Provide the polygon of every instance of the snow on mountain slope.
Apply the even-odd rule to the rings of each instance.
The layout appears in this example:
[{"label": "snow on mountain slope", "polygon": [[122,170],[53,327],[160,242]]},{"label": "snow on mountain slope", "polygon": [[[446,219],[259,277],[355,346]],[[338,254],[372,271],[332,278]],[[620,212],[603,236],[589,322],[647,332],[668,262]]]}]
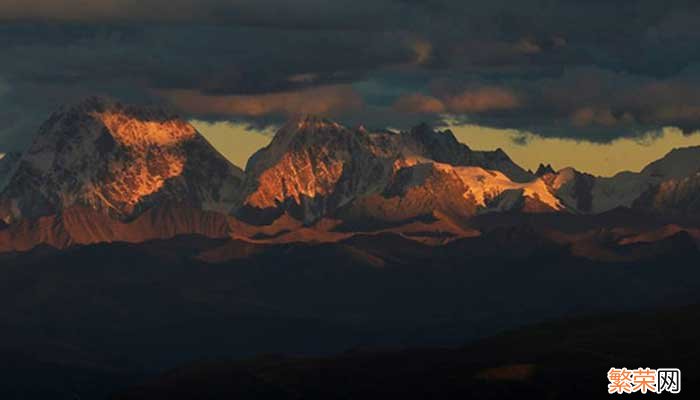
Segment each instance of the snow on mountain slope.
[{"label": "snow on mountain slope", "polygon": [[437,214],[444,216],[450,220],[464,220],[475,214],[477,206],[474,198],[467,193],[468,190],[459,176],[453,169],[442,167],[437,163],[427,162],[398,168],[396,172],[382,193],[376,193],[358,198],[347,207],[341,210],[338,215],[341,220],[358,221],[377,225],[386,224],[406,223],[418,220],[433,220]]},{"label": "snow on mountain slope", "polygon": [[535,177],[514,164],[503,151],[477,152],[458,142],[450,131],[434,131],[424,124],[402,133],[386,131],[370,132],[363,128],[349,129],[335,122],[310,116],[305,116],[291,121],[281,128],[269,145],[252,156],[246,168],[247,179],[244,206],[238,215],[249,221],[265,221],[275,217],[286,211],[308,223],[334,211],[361,197],[380,194],[385,191],[399,167],[410,164],[410,160],[419,159],[453,166],[476,166],[501,170],[503,176],[514,175],[514,180],[531,181]]},{"label": "snow on mountain slope", "polygon": [[622,172],[612,177],[595,177],[589,174],[583,173],[569,167],[562,169],[555,173],[544,174],[543,179],[551,188],[553,192],[567,208],[583,213],[591,213],[595,214],[605,212],[622,206],[630,207],[639,196],[659,181],[657,178],[630,172]]},{"label": "snow on mountain slope", "polygon": [[700,170],[700,146],[674,149],[662,158],[647,165],[640,173],[630,172],[622,172],[610,177],[597,177],[577,171],[572,168],[565,168],[554,173],[547,173],[542,176],[556,195],[569,209],[584,213],[599,214],[620,207],[635,207],[662,213],[669,213],[693,210],[694,201],[696,186],[694,177]]},{"label": "snow on mountain slope", "polygon": [[631,207],[637,198],[656,184],[659,181],[653,177],[648,177],[643,175],[630,172],[621,172],[612,177],[607,177],[597,178],[592,192],[592,197],[594,201],[591,212],[596,213],[600,213],[611,210],[618,207]]},{"label": "snow on mountain slope", "polygon": [[454,169],[468,188],[468,193],[472,195],[476,200],[477,204],[482,207],[491,208],[494,204],[493,200],[499,198],[503,193],[512,191],[520,193],[522,196],[536,200],[556,211],[563,210],[564,206],[552,193],[546,183],[540,179],[536,179],[526,183],[520,183],[512,181],[500,171],[488,170],[478,167],[455,167]]},{"label": "snow on mountain slope", "polygon": [[486,169],[500,171],[511,180],[518,182],[528,182],[533,180],[535,176],[514,163],[500,148],[494,151],[476,151],[471,149],[466,145],[457,141],[454,135],[450,130],[440,131],[435,131],[426,124],[421,124],[401,135],[405,155],[411,155],[405,149],[413,149],[413,155],[418,155],[436,162],[456,166],[476,166]]},{"label": "snow on mountain slope", "polygon": [[168,202],[190,205],[205,209],[227,212],[235,206],[243,173],[224,158],[189,124],[161,110],[126,106],[101,98],[89,98],[82,102],[54,113],[42,126],[30,147],[22,156],[4,191],[0,195],[0,218],[7,221],[53,214],[74,205],[86,206],[121,219],[132,218],[153,205]]},{"label": "snow on mountain slope", "polygon": [[462,167],[436,162],[420,157],[411,157],[395,162],[396,172],[383,192],[361,197],[339,212],[338,218],[346,220],[360,221],[364,219],[375,224],[408,222],[418,220],[441,220],[452,223],[457,226],[463,226],[467,220],[477,214],[499,211],[548,212],[563,211],[564,207],[552,193],[544,181],[537,179],[527,183],[514,182],[501,172],[488,170],[478,167]]},{"label": "snow on mountain slope", "polygon": [[515,200],[522,197],[526,197],[540,202],[553,210],[563,210],[564,206],[554,195],[548,185],[539,178],[523,183],[513,181],[502,172],[495,170],[490,170],[480,167],[465,167],[436,162],[419,157],[413,157],[402,160],[401,166],[408,166],[428,164],[445,173],[454,175],[461,180],[465,188],[463,196],[472,198],[476,206],[485,209],[513,209],[514,205],[507,205],[507,201],[497,204],[508,199]]},{"label": "snow on mountain slope", "polygon": [[333,122],[314,117],[302,117],[291,121],[281,128],[269,145],[252,156],[246,167],[246,197],[238,216],[253,223],[264,223],[286,211],[304,222],[311,222],[346,204],[361,195],[380,191],[392,172],[391,157],[376,153],[370,138],[364,131],[353,131]]},{"label": "snow on mountain slope", "polygon": [[92,98],[54,113],[42,126],[29,149],[22,156],[8,155],[0,159],[0,186],[4,175],[6,184],[0,193],[0,250],[32,249],[38,242],[58,247],[117,240],[133,242],[190,233],[212,237],[230,237],[254,241],[335,241],[358,232],[392,232],[439,243],[474,234],[469,223],[477,215],[500,212],[601,214],[624,206],[669,215],[700,214],[700,174],[696,174],[700,148],[677,149],[638,173],[624,172],[611,177],[596,177],[568,168],[556,171],[542,164],[535,175],[521,169],[503,151],[478,152],[458,142],[450,131],[436,131],[423,124],[404,132],[350,129],[331,121],[310,116],[295,118],[280,129],[269,145],[250,158],[245,173],[228,162],[189,124],[161,110],[126,106],[104,99]]},{"label": "snow on mountain slope", "polygon": [[700,146],[676,148],[657,161],[651,163],[641,171],[640,175],[648,178],[653,183],[633,203],[634,207],[658,214],[669,215],[675,215],[696,216],[700,215]]}]

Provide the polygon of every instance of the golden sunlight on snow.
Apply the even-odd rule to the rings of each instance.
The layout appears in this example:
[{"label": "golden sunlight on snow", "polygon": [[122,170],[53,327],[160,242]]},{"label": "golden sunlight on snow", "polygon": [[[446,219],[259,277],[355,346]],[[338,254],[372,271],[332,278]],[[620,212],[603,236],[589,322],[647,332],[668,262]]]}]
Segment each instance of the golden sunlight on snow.
[{"label": "golden sunlight on snow", "polygon": [[486,170],[479,167],[453,167],[449,165],[436,163],[440,168],[454,170],[460,178],[468,187],[470,192],[474,197],[477,205],[486,206],[486,200],[497,197],[498,195],[507,190],[523,190],[523,194],[528,197],[537,199],[556,210],[564,209],[560,202],[551,192],[543,180],[537,179],[531,182],[525,183],[518,183],[511,180],[502,173],[498,171]]},{"label": "golden sunlight on snow", "polygon": [[325,196],[331,194],[337,183],[342,176],[345,164],[343,160],[334,160],[330,157],[324,157],[330,161],[326,162],[312,159],[307,151],[300,154],[285,154],[279,162],[262,173],[258,179],[259,184],[256,190],[246,200],[246,204],[262,209],[275,206],[288,198],[293,198],[296,204],[302,204],[303,198],[314,198],[318,196]]},{"label": "golden sunlight on snow", "polygon": [[480,167],[459,167],[437,162],[419,157],[412,156],[396,162],[394,165],[395,170],[402,168],[425,163],[430,163],[445,172],[452,173],[456,173],[462,181],[470,189],[464,195],[472,195],[477,205],[485,207],[488,200],[496,197],[505,191],[510,190],[523,190],[523,196],[537,199],[555,210],[560,210],[564,208],[560,201],[555,197],[542,179],[536,179],[531,182],[525,183],[520,183],[514,182],[502,173],[502,172],[484,169]]},{"label": "golden sunlight on snow", "polygon": [[102,187],[87,188],[87,192],[94,196],[96,201],[101,201],[115,209],[119,208],[109,202],[107,198],[116,198],[132,207],[138,204],[143,198],[156,192],[162,188],[167,180],[181,175],[187,159],[183,151],[175,145],[194,139],[197,135],[195,128],[187,123],[176,119],[163,121],[145,121],[117,112],[94,113],[105,125],[110,132],[113,138],[129,148],[152,155],[157,154],[158,158],[150,161],[148,156],[140,160],[124,164],[121,160],[113,160],[110,164],[111,179]]},{"label": "golden sunlight on snow", "polygon": [[124,114],[119,112],[106,112],[102,113],[95,113],[97,118],[103,121],[108,130],[112,133],[113,137],[128,146],[147,145],[162,145],[164,146],[176,144],[184,140],[188,140],[192,139],[196,136],[196,132],[192,125],[180,120],[175,119],[164,121],[144,121]]}]

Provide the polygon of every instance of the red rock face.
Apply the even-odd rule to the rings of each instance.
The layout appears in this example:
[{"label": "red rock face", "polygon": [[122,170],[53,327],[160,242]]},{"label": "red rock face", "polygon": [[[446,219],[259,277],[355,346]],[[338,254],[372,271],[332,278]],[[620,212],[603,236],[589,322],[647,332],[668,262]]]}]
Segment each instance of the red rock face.
[{"label": "red rock face", "polygon": [[292,200],[300,206],[304,197],[311,198],[326,196],[332,194],[342,175],[346,161],[329,157],[326,150],[321,150],[321,154],[312,154],[308,151],[303,151],[291,154],[285,154],[279,162],[272,167],[262,172],[258,178],[258,187],[247,197],[245,204],[259,208],[274,207],[288,199]]},{"label": "red rock face", "polygon": [[57,248],[65,248],[73,244],[70,237],[64,228],[57,216],[47,216],[34,220],[22,220],[4,229],[0,230],[0,252],[22,252],[30,250],[42,244]]},{"label": "red rock face", "polygon": [[197,235],[212,238],[228,238],[234,230],[235,222],[230,223],[230,218],[220,213],[208,212],[190,208],[174,206],[163,206],[150,209],[132,221],[126,222],[121,221],[89,208],[75,207],[65,210],[62,214],[43,217],[33,220],[26,219],[0,230],[0,252],[27,251],[39,245],[45,245],[60,249],[76,245],[117,242],[139,243],[159,239],[167,239],[182,235]]}]

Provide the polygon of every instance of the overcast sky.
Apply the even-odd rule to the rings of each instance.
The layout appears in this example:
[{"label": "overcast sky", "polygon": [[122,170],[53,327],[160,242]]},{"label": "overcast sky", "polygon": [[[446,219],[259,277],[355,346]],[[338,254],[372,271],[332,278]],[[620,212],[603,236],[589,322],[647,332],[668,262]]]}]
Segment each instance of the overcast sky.
[{"label": "overcast sky", "polygon": [[[404,128],[423,120],[438,125],[449,121],[464,136],[481,143],[536,153],[556,143],[570,143],[560,149],[614,149],[620,142],[655,148],[654,155],[673,145],[700,143],[694,133],[700,125],[700,7],[696,1],[590,0],[497,0],[483,1],[405,0],[0,0],[0,152],[23,149],[46,116],[58,106],[92,94],[111,96],[127,102],[166,104],[205,128],[216,129],[208,136],[245,135],[231,140],[243,148],[253,148],[266,141],[255,136],[295,113],[315,113],[349,124],[362,124],[374,128]],[[643,161],[623,165],[605,163],[594,150],[588,150],[588,162],[578,161],[576,166],[596,169],[599,174],[634,168]]]}]

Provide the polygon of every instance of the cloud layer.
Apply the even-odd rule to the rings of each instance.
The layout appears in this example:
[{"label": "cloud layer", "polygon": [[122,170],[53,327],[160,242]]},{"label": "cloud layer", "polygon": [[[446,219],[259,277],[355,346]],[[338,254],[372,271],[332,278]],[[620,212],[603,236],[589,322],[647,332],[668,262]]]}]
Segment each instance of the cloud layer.
[{"label": "cloud layer", "polygon": [[219,116],[223,118],[230,115],[255,118],[273,115],[290,116],[302,114],[312,114],[332,116],[339,115],[361,109],[363,105],[362,97],[349,85],[335,85],[310,88],[297,91],[252,95],[239,95],[227,96],[205,95],[198,92],[188,91],[172,91],[164,92],[163,96],[180,109],[193,114],[208,116]]},{"label": "cloud layer", "polygon": [[40,122],[56,107],[89,94],[108,95],[128,101],[165,103],[180,110],[185,116],[211,121],[237,121],[261,125],[274,124],[295,113],[314,113],[375,127],[403,127],[422,120],[438,124],[446,118],[470,124],[527,131],[544,136],[606,143],[620,137],[634,138],[670,125],[690,134],[700,128],[700,85],[699,6],[689,1],[626,0],[617,2],[566,0],[554,2],[535,0],[450,1],[446,0],[301,0],[294,2],[279,0],[63,0],[0,0],[0,119],[0,150],[23,148]]}]

